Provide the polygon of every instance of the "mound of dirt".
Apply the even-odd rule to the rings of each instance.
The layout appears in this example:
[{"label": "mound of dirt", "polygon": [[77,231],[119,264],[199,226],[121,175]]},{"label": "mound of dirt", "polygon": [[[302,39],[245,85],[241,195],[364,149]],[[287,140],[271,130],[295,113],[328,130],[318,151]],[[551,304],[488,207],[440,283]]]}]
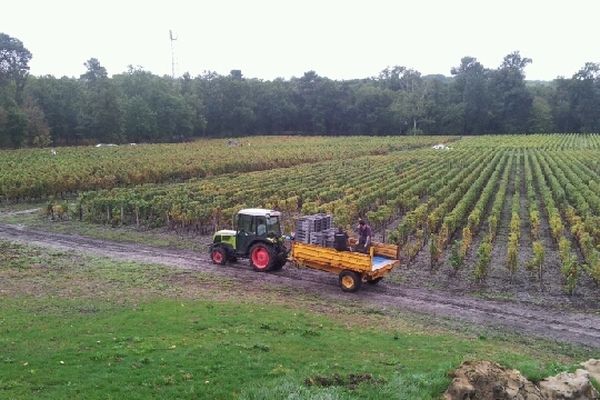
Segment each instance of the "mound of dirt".
[{"label": "mound of dirt", "polygon": [[[600,399],[599,395],[590,382],[590,372],[580,369],[573,373],[561,373],[555,376],[546,378],[537,385],[524,378],[519,371],[505,368],[495,363],[488,361],[477,361],[473,362],[465,362],[452,373],[453,380],[444,394],[444,400],[595,400]],[[600,371],[600,362],[596,360],[590,360],[583,365],[588,368]]]},{"label": "mound of dirt", "polygon": [[581,364],[583,368],[589,372],[591,378],[595,379],[599,384],[600,382],[600,360],[595,359],[591,359]]},{"label": "mound of dirt", "polygon": [[505,368],[495,363],[488,361],[479,361],[475,362],[464,362],[452,375],[453,381],[444,394],[444,400],[542,400],[544,398],[539,388],[522,376],[519,371]]},{"label": "mound of dirt", "polygon": [[555,376],[544,379],[538,384],[541,390],[546,399],[553,400],[585,400],[598,399],[598,393],[590,383],[590,375],[587,370],[579,369],[574,373],[561,373]]}]

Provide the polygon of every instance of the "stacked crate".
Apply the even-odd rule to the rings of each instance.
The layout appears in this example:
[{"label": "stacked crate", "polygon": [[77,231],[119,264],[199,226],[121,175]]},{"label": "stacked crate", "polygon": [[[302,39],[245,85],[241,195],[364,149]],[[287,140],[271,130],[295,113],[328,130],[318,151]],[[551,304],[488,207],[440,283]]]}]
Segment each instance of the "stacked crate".
[{"label": "stacked crate", "polygon": [[322,232],[311,232],[310,234],[309,243],[312,244],[320,246],[323,246],[323,236]]},{"label": "stacked crate", "polygon": [[313,215],[303,216],[296,221],[296,229],[295,240],[303,243],[312,244],[323,246],[330,240],[330,234],[332,218],[331,215],[323,214],[315,214]]},{"label": "stacked crate", "polygon": [[295,240],[305,243],[310,243],[310,233],[317,231],[320,226],[315,219],[311,216],[305,216],[297,219],[296,225]]},{"label": "stacked crate", "polygon": [[329,228],[322,231],[323,246],[328,247],[334,247],[336,229],[334,228]]}]

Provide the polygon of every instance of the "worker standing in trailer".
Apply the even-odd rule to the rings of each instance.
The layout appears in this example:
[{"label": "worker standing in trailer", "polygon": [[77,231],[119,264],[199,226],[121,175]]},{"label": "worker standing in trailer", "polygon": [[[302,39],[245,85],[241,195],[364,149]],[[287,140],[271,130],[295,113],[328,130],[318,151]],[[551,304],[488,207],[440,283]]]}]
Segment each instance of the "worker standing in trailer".
[{"label": "worker standing in trailer", "polygon": [[358,222],[359,222],[358,232],[359,236],[359,242],[356,250],[364,253],[368,253],[372,242],[372,230],[370,226],[361,218]]}]

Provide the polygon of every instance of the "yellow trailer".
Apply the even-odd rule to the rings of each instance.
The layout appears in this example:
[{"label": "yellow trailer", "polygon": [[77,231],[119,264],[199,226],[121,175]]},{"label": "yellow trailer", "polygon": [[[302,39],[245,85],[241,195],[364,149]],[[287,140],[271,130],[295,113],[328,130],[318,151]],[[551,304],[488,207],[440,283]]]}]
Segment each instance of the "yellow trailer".
[{"label": "yellow trailer", "polygon": [[394,268],[400,266],[398,246],[380,243],[373,243],[368,254],[349,251],[339,251],[333,248],[293,241],[289,260],[298,266],[338,274],[339,278],[339,284],[342,290],[348,292],[354,292],[360,289],[363,281],[372,284],[376,284]]}]

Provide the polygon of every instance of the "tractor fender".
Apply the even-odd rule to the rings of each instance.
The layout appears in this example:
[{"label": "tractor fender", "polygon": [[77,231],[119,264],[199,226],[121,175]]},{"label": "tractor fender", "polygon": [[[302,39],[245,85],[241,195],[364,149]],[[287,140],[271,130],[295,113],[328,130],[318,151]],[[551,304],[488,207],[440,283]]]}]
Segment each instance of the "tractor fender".
[{"label": "tractor fender", "polygon": [[265,245],[269,246],[276,247],[276,243],[270,242],[270,241],[259,238],[260,239],[253,240],[253,241],[249,243],[248,248],[249,249],[253,246],[259,243],[265,244]]},{"label": "tractor fender", "polygon": [[283,246],[276,242],[271,242],[271,241],[260,238],[253,241],[249,244],[248,249],[252,248],[252,246],[257,245],[255,244],[261,243],[267,246],[269,246],[273,248],[277,251],[277,256],[283,256],[287,257],[288,250]]},{"label": "tractor fender", "polygon": [[217,243],[211,243],[209,246],[209,254],[215,248],[223,248],[226,252],[229,257],[231,257],[235,256],[235,251],[231,245],[227,243],[224,243],[221,242]]}]

